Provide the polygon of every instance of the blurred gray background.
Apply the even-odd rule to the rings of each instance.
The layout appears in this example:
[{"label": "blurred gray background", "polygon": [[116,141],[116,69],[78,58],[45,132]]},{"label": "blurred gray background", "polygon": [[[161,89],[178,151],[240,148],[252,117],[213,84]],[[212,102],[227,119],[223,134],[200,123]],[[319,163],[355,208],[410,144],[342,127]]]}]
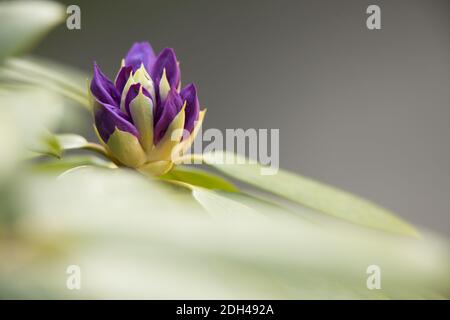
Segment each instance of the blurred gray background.
[{"label": "blurred gray background", "polygon": [[[37,54],[90,71],[93,59],[111,76],[115,73],[123,56],[134,41],[149,40],[157,51],[166,46],[174,47],[181,63],[183,83],[196,82],[202,105],[208,109],[205,127],[228,128],[280,128],[280,162],[283,167],[367,197],[395,211],[415,223],[450,235],[450,0],[409,0],[371,1],[359,0],[257,1],[169,0],[87,1],[72,0],[65,3],[80,5],[82,15],[82,30],[68,31],[64,25],[53,32],[37,49]],[[382,11],[382,30],[371,31],[366,28],[366,9],[369,4],[378,4]]]}]

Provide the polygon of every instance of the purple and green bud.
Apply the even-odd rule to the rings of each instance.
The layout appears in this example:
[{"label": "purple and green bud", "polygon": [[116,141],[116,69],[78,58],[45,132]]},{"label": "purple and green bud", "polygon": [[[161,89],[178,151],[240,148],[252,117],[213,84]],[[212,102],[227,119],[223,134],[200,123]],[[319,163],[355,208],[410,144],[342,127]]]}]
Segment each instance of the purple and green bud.
[{"label": "purple and green bud", "polygon": [[146,173],[158,175],[163,174],[171,169],[173,165],[172,156],[175,147],[178,153],[183,152],[189,148],[203,120],[205,110],[201,111],[195,85],[190,84],[181,89],[181,72],[174,50],[166,47],[156,56],[152,48],[148,42],[141,42],[133,45],[122,61],[122,65],[115,79],[114,83],[103,74],[97,64],[94,62],[94,73],[90,86],[90,90],[93,96],[95,128],[101,141],[112,159],[125,166],[135,168]]}]

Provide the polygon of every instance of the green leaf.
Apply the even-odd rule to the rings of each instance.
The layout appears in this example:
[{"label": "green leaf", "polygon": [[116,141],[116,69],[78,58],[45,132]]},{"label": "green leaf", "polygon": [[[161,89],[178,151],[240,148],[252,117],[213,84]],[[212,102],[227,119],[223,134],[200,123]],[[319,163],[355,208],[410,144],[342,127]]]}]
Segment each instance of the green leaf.
[{"label": "green leaf", "polygon": [[55,136],[62,151],[80,149],[89,150],[106,157],[108,157],[106,149],[101,145],[95,143],[89,142],[83,137],[79,135],[75,134],[57,134]]},{"label": "green leaf", "polygon": [[29,147],[30,151],[29,158],[33,158],[37,156],[44,155],[48,155],[60,158],[65,150],[75,150],[80,149],[89,150],[106,157],[108,157],[107,153],[104,147],[98,144],[89,142],[83,137],[79,135],[75,134],[58,134],[54,135],[49,132],[45,132],[43,138],[39,139],[38,142]]},{"label": "green leaf", "polygon": [[[3,148],[2,156],[0,162],[5,161],[10,155],[14,154],[21,159],[27,158],[27,151],[32,150],[39,153],[51,155],[57,157],[61,156],[61,149],[57,140],[48,130],[54,128],[58,119],[61,115],[61,99],[53,93],[48,92],[41,89],[11,86],[7,88],[0,86],[0,123],[3,131],[1,145],[10,145],[12,148],[10,153]],[[17,160],[12,157],[10,162],[17,164]],[[13,153],[12,149],[17,149]]]},{"label": "green leaf", "polygon": [[6,1],[0,3],[0,60],[2,60],[7,56],[23,52],[34,44],[52,28],[63,21],[65,14],[64,7],[60,4],[54,2],[44,1]]},{"label": "green leaf", "polygon": [[33,57],[19,58],[8,58],[0,69],[0,79],[4,81],[23,83],[39,87],[57,93],[66,98],[73,101],[89,110],[91,109],[91,105],[89,101],[87,81],[88,77],[87,75],[73,68],[50,61],[40,58]]},{"label": "green leaf", "polygon": [[106,168],[111,168],[116,166],[112,162],[106,161],[94,156],[73,156],[69,157],[65,157],[62,159],[54,159],[47,161],[34,164],[30,167],[33,172],[38,172],[43,173],[43,172],[60,174],[65,171],[78,167],[90,166]]},{"label": "green leaf", "polygon": [[[84,298],[225,299],[384,299],[389,298],[400,299],[448,297],[450,283],[448,242],[425,233],[422,240],[382,233],[345,224],[319,226],[308,224],[290,215],[267,215],[255,214],[237,201],[230,201],[218,192],[202,189],[193,195],[202,202],[194,201],[191,190],[171,185],[158,179],[151,180],[126,169],[104,170],[97,168],[79,168],[55,179],[53,175],[28,176],[22,179],[17,201],[25,206],[15,227],[17,232],[4,234],[7,240],[0,248],[0,297],[57,298]],[[65,271],[70,262],[80,266],[86,278],[81,291],[69,290],[63,285],[67,279]],[[382,273],[382,290],[367,290],[367,267],[373,264],[380,266]],[[197,203],[219,214],[215,216],[207,215]]]},{"label": "green leaf", "polygon": [[219,191],[215,191],[219,194],[224,197],[226,197],[249,207],[261,214],[270,216],[287,215],[300,218],[311,223],[305,216],[304,212],[300,209],[295,210],[291,210],[291,208],[287,208],[277,203],[272,201],[272,199],[262,198],[255,195],[242,192],[232,192],[234,193]]},{"label": "green leaf", "polygon": [[20,161],[27,158],[27,153],[30,149],[35,150],[39,150],[58,157],[60,153],[57,142],[47,130],[54,128],[61,114],[61,99],[54,94],[41,89],[17,87],[12,86],[8,88],[0,87],[0,147],[1,151],[0,164],[0,178],[3,174],[7,175],[15,173],[10,169],[19,165]]},{"label": "green leaf", "polygon": [[181,186],[191,190],[194,197],[209,213],[215,216],[226,214],[227,215],[236,215],[238,218],[240,214],[249,214],[276,215],[285,214],[304,218],[296,212],[290,210],[278,204],[256,196],[242,192],[230,182],[222,177],[206,171],[190,167],[181,166],[177,166],[165,175],[158,177],[162,179],[177,183],[181,181]]},{"label": "green leaf", "polygon": [[221,177],[212,173],[203,170],[192,168],[177,166],[168,173],[160,177],[164,179],[179,181],[209,189],[221,190],[231,192],[237,192],[238,190],[232,183]]},{"label": "green leaf", "polygon": [[83,137],[79,135],[73,134],[58,134],[55,136],[58,141],[59,144],[63,150],[78,149],[84,148],[88,145],[88,141]]},{"label": "green leaf", "polygon": [[58,158],[60,158],[63,150],[58,139],[54,135],[49,132],[45,132],[34,144],[29,146],[30,150],[38,155],[40,154],[52,156]]},{"label": "green leaf", "polygon": [[[216,152],[216,154],[206,154],[202,156],[204,161],[224,174],[299,204],[330,215],[362,226],[374,228],[385,231],[407,235],[417,236],[418,234],[414,227],[408,223],[397,217],[391,212],[371,202],[346,192],[316,181],[281,169],[274,175],[261,175],[262,166],[257,164],[249,164],[246,160],[241,158],[239,163],[237,159],[239,156],[228,153]],[[224,155],[230,159],[234,159],[233,164],[219,164],[217,159],[223,159]],[[244,162],[247,164],[236,164]]]}]

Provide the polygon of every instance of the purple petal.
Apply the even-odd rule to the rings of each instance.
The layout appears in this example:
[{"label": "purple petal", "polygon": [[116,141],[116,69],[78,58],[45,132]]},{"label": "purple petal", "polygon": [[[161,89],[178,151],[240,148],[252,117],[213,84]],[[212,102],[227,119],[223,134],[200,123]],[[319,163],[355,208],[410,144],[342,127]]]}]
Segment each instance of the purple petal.
[{"label": "purple petal", "polygon": [[[136,83],[136,84],[131,85],[126,96],[125,101],[125,109],[128,115],[131,117],[130,107],[129,107],[131,102],[138,94],[141,87],[141,85],[140,83]],[[152,100],[151,94],[148,91],[145,87],[142,87],[143,94]]]},{"label": "purple petal", "polygon": [[94,106],[94,113],[95,125],[101,137],[106,144],[110,136],[114,131],[117,128],[122,131],[129,132],[139,138],[139,133],[132,123],[130,122],[129,117],[122,112],[118,108],[108,104],[102,103],[95,101]]},{"label": "purple petal", "polygon": [[119,93],[123,93],[122,92],[129,78],[132,71],[132,67],[130,66],[125,66],[121,68],[118,73],[115,80],[115,86]]},{"label": "purple petal", "polygon": [[182,99],[175,89],[171,89],[168,94],[164,104],[162,110],[160,117],[155,122],[156,124],[154,130],[154,144],[156,145],[162,138],[167,130],[168,127],[178,113],[181,109],[183,105],[183,101]]},{"label": "purple petal", "polygon": [[166,75],[171,88],[178,88],[180,81],[181,75],[176,56],[174,50],[170,48],[166,48],[161,51],[156,60],[151,70],[150,74],[155,83],[158,84],[161,79],[164,68],[166,71]]},{"label": "purple petal", "polygon": [[93,78],[91,82],[90,89],[92,93],[101,103],[108,104],[115,106],[119,105],[120,99],[120,94],[117,90],[112,82],[102,73],[100,69],[96,63],[94,63],[94,73]]},{"label": "purple petal", "polygon": [[180,93],[181,98],[186,102],[186,107],[185,111],[186,113],[186,117],[184,129],[190,132],[193,130],[196,120],[198,120],[199,112],[200,107],[196,88],[194,84],[190,84],[182,89]]},{"label": "purple petal", "polygon": [[143,64],[147,71],[149,73],[156,59],[155,54],[151,46],[148,42],[137,42],[132,45],[125,58],[125,66],[132,66],[133,71],[135,71]]},{"label": "purple petal", "polygon": [[129,105],[132,100],[138,95],[141,85],[138,83],[131,85],[126,95],[125,100],[125,110],[128,115],[130,115]]}]

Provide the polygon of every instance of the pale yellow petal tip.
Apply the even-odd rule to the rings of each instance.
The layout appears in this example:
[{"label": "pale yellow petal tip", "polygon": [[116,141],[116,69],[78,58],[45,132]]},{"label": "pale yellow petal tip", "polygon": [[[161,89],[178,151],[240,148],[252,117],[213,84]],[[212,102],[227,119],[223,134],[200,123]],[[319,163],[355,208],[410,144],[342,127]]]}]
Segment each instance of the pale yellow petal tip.
[{"label": "pale yellow petal tip", "polygon": [[155,161],[164,160],[169,161],[174,158],[172,156],[174,150],[178,150],[177,146],[180,142],[183,136],[184,131],[185,115],[185,105],[175,117],[170,124],[166,132],[162,138],[156,146],[148,156],[150,161]]},{"label": "pale yellow petal tip", "polygon": [[143,87],[141,86],[138,94],[135,99],[130,102],[130,111],[132,120],[140,135],[139,139],[143,148],[148,154],[153,148],[153,103],[151,99],[145,95],[143,91]]},{"label": "pale yellow petal tip", "polygon": [[173,162],[169,161],[152,161],[154,162],[149,162],[136,169],[140,172],[148,177],[159,176],[163,175],[169,172],[173,167]]},{"label": "pale yellow petal tip", "polygon": [[200,129],[201,125],[202,126],[206,113],[207,109],[206,108],[202,110],[199,113],[198,119],[196,120],[193,131],[192,131],[191,135],[195,137]]},{"label": "pale yellow petal tip", "polygon": [[419,230],[413,226],[411,225],[409,225],[408,228],[407,233],[411,236],[417,239],[422,239],[423,237]]},{"label": "pale yellow petal tip", "polygon": [[166,98],[170,90],[170,85],[168,81],[166,73],[166,69],[164,67],[163,71],[161,79],[160,78],[159,89],[160,93],[161,101],[165,101]]},{"label": "pale yellow petal tip", "polygon": [[199,116],[197,121],[201,123],[203,122],[205,115],[207,111],[207,108],[205,108],[199,112]]},{"label": "pale yellow petal tip", "polygon": [[150,79],[150,76],[147,71],[143,63],[142,62],[139,68],[138,68],[134,74],[136,80],[143,80],[143,78],[148,79]]},{"label": "pale yellow petal tip", "polygon": [[180,142],[178,146],[177,147],[175,154],[182,156],[180,155],[182,155],[190,148],[202,125],[207,109],[205,108],[199,112],[199,116],[195,123],[194,128],[191,133],[187,138]]}]

